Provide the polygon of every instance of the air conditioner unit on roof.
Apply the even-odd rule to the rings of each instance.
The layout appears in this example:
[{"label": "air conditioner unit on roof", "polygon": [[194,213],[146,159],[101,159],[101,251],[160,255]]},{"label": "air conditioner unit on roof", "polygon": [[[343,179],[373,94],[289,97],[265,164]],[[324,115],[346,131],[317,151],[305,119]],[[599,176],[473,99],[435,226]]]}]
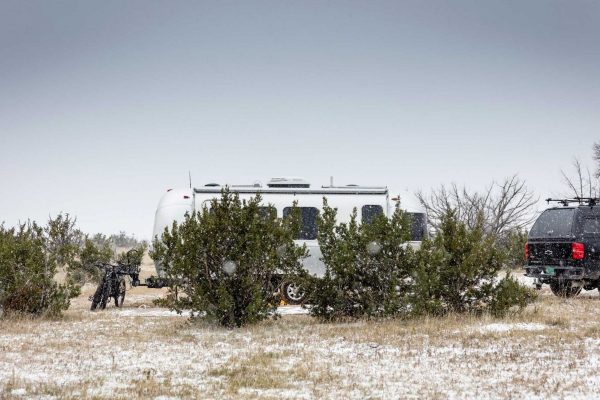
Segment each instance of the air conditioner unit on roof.
[{"label": "air conditioner unit on roof", "polygon": [[310,183],[303,178],[293,177],[281,177],[279,178],[272,178],[267,184],[268,187],[273,188],[310,188]]}]

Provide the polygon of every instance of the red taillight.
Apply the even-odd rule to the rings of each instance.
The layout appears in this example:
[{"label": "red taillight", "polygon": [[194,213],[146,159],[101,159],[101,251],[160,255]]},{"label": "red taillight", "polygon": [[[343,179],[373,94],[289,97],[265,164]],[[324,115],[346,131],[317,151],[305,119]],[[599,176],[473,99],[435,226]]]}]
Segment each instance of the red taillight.
[{"label": "red taillight", "polygon": [[529,258],[529,250],[528,243],[526,243],[524,248],[525,254],[525,260],[528,260]]},{"label": "red taillight", "polygon": [[582,243],[574,242],[576,243],[572,243],[572,259],[575,260],[580,260],[584,259],[585,251],[584,244]]}]

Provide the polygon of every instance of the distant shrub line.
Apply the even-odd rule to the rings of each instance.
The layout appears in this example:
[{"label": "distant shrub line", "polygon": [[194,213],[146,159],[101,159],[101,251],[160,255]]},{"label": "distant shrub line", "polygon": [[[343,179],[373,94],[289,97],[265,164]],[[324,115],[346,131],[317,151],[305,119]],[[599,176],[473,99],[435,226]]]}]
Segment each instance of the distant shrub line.
[{"label": "distant shrub line", "polygon": [[[306,292],[311,315],[323,321],[337,321],[361,318],[410,318],[426,315],[440,316],[450,313],[490,314],[500,316],[519,311],[535,298],[533,291],[522,286],[511,276],[498,279],[501,266],[513,257],[523,238],[519,233],[502,244],[484,228],[483,217],[468,226],[459,220],[452,209],[442,215],[434,238],[424,240],[417,249],[408,246],[411,230],[410,216],[398,207],[390,218],[379,216],[369,223],[358,224],[356,209],[347,223],[337,223],[337,210],[329,206],[324,198],[323,212],[318,217],[318,240],[326,270],[323,278],[312,277],[302,266],[302,260],[308,255],[306,248],[297,246],[293,241],[300,229],[301,215],[295,204],[288,218],[282,219],[261,205],[261,196],[242,201],[237,194],[224,190],[222,196],[200,210],[186,216],[185,221],[167,228],[161,238],[155,238],[150,256],[161,265],[170,288],[169,295],[159,303],[178,311],[188,310],[228,327],[237,327],[258,322],[275,314],[279,303],[278,289],[282,282],[297,282]],[[126,247],[133,245],[145,251],[146,245],[122,233],[108,237],[98,234],[90,237],[81,233],[70,216],[61,214],[43,226],[30,222],[11,229],[0,224],[0,315],[16,313],[57,317],[69,307],[70,299],[80,294],[81,284],[99,279],[98,262],[118,261],[124,256],[112,254],[114,245]],[[54,278],[59,271],[64,271],[64,281],[58,284]]]}]

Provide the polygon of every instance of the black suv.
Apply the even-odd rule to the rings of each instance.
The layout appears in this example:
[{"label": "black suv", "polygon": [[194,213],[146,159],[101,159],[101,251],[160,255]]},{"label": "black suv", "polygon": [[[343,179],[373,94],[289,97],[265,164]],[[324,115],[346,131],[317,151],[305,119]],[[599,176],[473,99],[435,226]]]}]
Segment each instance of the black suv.
[{"label": "black suv", "polygon": [[546,199],[549,203],[555,201],[563,205],[547,209],[540,215],[531,229],[528,236],[528,241],[525,248],[526,270],[525,276],[535,278],[536,287],[540,289],[543,284],[549,284],[553,293],[558,296],[575,296],[580,293],[582,288],[586,290],[600,289],[600,199],[590,198],[577,198],[561,200]]}]

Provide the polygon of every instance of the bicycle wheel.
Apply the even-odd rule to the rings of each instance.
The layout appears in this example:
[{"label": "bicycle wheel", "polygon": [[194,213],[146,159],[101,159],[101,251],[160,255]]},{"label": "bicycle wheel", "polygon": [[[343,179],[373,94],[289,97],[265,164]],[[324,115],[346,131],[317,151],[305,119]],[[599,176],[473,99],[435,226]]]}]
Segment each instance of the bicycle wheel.
[{"label": "bicycle wheel", "polygon": [[92,298],[92,302],[90,310],[92,311],[96,310],[102,299],[102,295],[104,290],[104,278],[98,285],[98,286]]},{"label": "bicycle wheel", "polygon": [[126,282],[124,278],[120,277],[117,282],[114,295],[115,306],[118,307],[122,307],[124,301],[126,290]]}]

